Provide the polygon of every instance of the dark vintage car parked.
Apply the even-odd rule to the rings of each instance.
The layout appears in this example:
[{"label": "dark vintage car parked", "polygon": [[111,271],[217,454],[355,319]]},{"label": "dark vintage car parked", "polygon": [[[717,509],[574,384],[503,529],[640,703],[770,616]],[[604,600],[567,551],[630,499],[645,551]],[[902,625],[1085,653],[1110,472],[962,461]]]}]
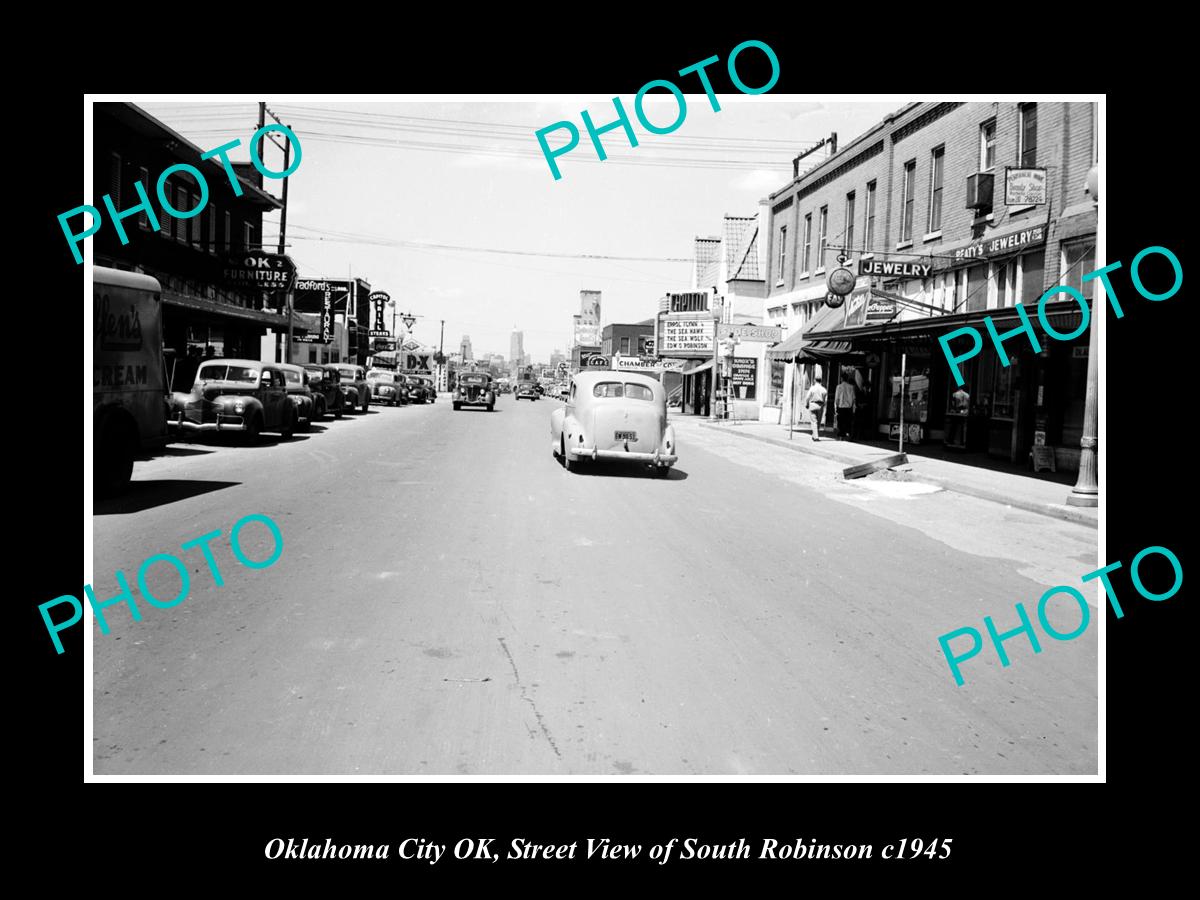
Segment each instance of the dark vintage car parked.
[{"label": "dark vintage car parked", "polygon": [[493,411],[496,397],[495,392],[495,386],[490,375],[486,373],[476,372],[469,372],[460,375],[455,389],[452,396],[452,407],[456,412],[465,406],[483,406],[489,412]]},{"label": "dark vintage car parked", "polygon": [[394,370],[377,368],[367,370],[366,379],[371,391],[371,397],[375,402],[394,407],[407,400],[407,387],[403,382],[403,377]]},{"label": "dark vintage car parked", "polygon": [[371,396],[371,389],[366,380],[364,367],[343,363],[330,365],[340,373],[340,382],[344,397],[347,411],[352,411],[356,408],[361,408],[361,412],[367,413]]},{"label": "dark vintage car parked", "polygon": [[298,424],[301,430],[308,431],[316,417],[316,396],[309,384],[306,371],[301,366],[281,363],[277,367],[284,372],[287,384],[287,392],[296,408],[298,419]]},{"label": "dark vintage car parked", "polygon": [[182,432],[196,431],[239,432],[254,440],[263,431],[277,432],[289,439],[297,427],[297,410],[288,393],[285,372],[276,364],[253,360],[214,358],[201,362],[191,393],[174,393],[171,405],[171,417],[168,424]]},{"label": "dark vintage car parked", "polygon": [[336,418],[341,418],[344,412],[343,395],[340,386],[340,374],[336,370],[328,371],[324,365],[311,364],[303,367],[308,377],[309,386],[313,390],[316,404],[315,417],[320,420],[329,412]]},{"label": "dark vintage car parked", "polygon": [[518,384],[515,390],[515,400],[526,399],[535,401],[539,399],[539,394],[533,382],[529,381],[523,381]]}]

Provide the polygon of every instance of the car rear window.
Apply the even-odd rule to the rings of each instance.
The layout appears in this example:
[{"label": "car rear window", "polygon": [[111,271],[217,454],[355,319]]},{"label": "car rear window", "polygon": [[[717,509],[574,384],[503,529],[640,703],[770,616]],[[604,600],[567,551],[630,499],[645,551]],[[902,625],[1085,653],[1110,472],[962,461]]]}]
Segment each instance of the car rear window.
[{"label": "car rear window", "polygon": [[288,383],[301,384],[301,379],[300,374],[298,371],[288,370],[282,370]]},{"label": "car rear window", "polygon": [[625,383],[625,396],[628,398],[649,401],[653,401],[653,392],[648,386],[637,384]]},{"label": "car rear window", "polygon": [[619,398],[623,396],[623,384],[616,382],[600,382],[593,386],[593,396],[598,397]]}]

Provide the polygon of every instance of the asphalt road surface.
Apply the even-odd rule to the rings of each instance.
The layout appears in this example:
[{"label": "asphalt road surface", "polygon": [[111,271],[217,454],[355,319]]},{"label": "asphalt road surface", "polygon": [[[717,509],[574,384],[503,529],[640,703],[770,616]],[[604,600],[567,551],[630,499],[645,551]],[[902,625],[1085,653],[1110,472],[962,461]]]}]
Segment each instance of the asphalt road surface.
[{"label": "asphalt road surface", "polygon": [[[434,406],[372,409],[282,441],[269,435],[260,446],[176,444],[166,456],[137,464],[130,494],[95,510],[93,583],[99,600],[116,594],[115,569],[134,579],[143,560],[219,528],[211,547],[224,584],[216,586],[199,548],[186,551],[192,591],[170,610],[141,603],[142,621],[131,621],[124,605],[109,608],[110,635],[93,623],[93,743],[95,774],[611,774],[1084,774],[1097,772],[1097,609],[1083,637],[1062,643],[1040,633],[1040,655],[1022,635],[1005,642],[1012,664],[1002,668],[991,646],[963,665],[964,686],[956,686],[936,638],[991,615],[1001,631],[1017,626],[1016,601],[1034,613],[1041,593],[1096,569],[1096,530],[901,481],[839,482],[837,464],[677,420],[681,459],[668,480],[610,466],[568,474],[550,455],[549,416],[557,401],[515,401],[510,394],[493,411],[452,411],[445,395]],[[258,571],[236,563],[227,539],[234,521],[257,512],[277,522],[285,543],[278,563]],[[250,524],[241,542],[250,559],[263,560],[272,550],[266,527]],[[165,563],[147,575],[152,591],[169,600],[181,581]],[[1050,618],[1062,633],[1074,629],[1080,613],[1065,602]]]}]

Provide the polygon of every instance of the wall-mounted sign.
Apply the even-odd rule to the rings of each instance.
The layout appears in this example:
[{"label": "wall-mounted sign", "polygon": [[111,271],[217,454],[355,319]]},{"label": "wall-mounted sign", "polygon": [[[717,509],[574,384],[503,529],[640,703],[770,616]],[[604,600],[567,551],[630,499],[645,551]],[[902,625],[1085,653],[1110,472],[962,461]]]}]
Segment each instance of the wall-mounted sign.
[{"label": "wall-mounted sign", "polygon": [[585,368],[595,368],[606,369],[610,367],[610,362],[609,358],[598,354],[591,354],[581,358],[581,365]]},{"label": "wall-mounted sign", "polygon": [[851,270],[843,266],[839,266],[831,271],[827,277],[827,286],[830,293],[843,296],[849,293],[854,289],[857,279]]},{"label": "wall-mounted sign", "polygon": [[368,336],[372,338],[388,338],[391,336],[389,331],[385,329],[372,329],[368,331]]},{"label": "wall-mounted sign", "polygon": [[289,256],[278,254],[274,254],[261,251],[247,251],[227,258],[224,265],[223,276],[226,285],[236,288],[253,288],[272,291],[286,291],[291,289],[296,277],[296,266]]},{"label": "wall-mounted sign", "polygon": [[1038,224],[1000,236],[977,240],[966,246],[955,250],[953,256],[954,262],[976,259],[982,259],[1007,253],[1027,245],[1031,246],[1044,243],[1046,237],[1044,224]]},{"label": "wall-mounted sign", "polygon": [[685,355],[698,357],[711,356],[713,352],[714,328],[715,323],[711,317],[691,317],[667,317],[663,322],[663,334],[659,355]]},{"label": "wall-mounted sign", "polygon": [[757,360],[752,357],[734,357],[731,361],[729,380],[732,385],[754,387],[756,383],[757,369]]},{"label": "wall-mounted sign", "polygon": [[1009,206],[1024,206],[1045,204],[1047,200],[1047,168],[1005,167],[1005,204]]},{"label": "wall-mounted sign", "polygon": [[865,323],[882,322],[890,321],[897,313],[897,302],[872,295],[866,302],[864,318]]},{"label": "wall-mounted sign", "polygon": [[703,312],[709,310],[709,294],[705,292],[684,292],[669,294],[669,313]]},{"label": "wall-mounted sign", "polygon": [[770,343],[776,343],[783,339],[782,328],[773,326],[739,325],[732,325],[724,324],[719,326],[718,339],[725,340],[736,337],[739,341]]},{"label": "wall-mounted sign", "polygon": [[919,263],[905,262],[890,262],[872,259],[859,259],[859,275],[889,277],[914,277],[927,278],[932,270],[932,265]]}]

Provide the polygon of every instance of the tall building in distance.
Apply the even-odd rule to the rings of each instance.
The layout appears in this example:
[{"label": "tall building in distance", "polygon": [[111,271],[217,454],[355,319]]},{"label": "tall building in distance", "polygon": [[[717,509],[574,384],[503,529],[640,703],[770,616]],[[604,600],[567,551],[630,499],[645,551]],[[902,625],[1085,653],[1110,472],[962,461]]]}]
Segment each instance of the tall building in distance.
[{"label": "tall building in distance", "polygon": [[558,366],[566,361],[566,357],[559,349],[555,348],[550,355],[550,366],[557,370]]},{"label": "tall building in distance", "polygon": [[461,341],[460,348],[460,355],[463,362],[470,362],[474,360],[470,336],[464,333]]},{"label": "tall building in distance", "polygon": [[598,347],[600,343],[601,291],[580,290],[580,313],[576,328],[576,345]]},{"label": "tall building in distance", "polygon": [[522,365],[524,356],[523,341],[523,332],[515,329],[511,332],[509,358],[514,369],[514,376],[516,373],[516,369]]}]

